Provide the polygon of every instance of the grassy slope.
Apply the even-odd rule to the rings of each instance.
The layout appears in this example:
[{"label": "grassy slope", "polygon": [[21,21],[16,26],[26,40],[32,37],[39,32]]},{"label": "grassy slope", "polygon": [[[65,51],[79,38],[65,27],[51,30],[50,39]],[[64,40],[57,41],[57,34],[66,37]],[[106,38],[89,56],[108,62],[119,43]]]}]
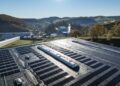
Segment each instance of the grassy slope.
[{"label": "grassy slope", "polygon": [[10,44],[3,47],[1,48],[7,48],[14,47],[22,45],[26,45],[31,44],[34,42],[31,40],[20,40],[16,41]]},{"label": "grassy slope", "polygon": [[50,41],[54,40],[63,39],[67,37],[49,37],[51,38],[46,38],[42,40],[19,40],[12,43],[1,48],[7,48],[19,46],[24,45],[29,45],[35,43],[47,42]]}]

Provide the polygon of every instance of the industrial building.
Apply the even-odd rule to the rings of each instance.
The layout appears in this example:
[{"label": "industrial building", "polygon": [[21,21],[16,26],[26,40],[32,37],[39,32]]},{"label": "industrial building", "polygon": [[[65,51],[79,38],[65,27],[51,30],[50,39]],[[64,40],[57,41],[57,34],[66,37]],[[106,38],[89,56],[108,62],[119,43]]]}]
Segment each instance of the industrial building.
[{"label": "industrial building", "polygon": [[47,42],[32,45],[22,46],[12,48],[4,49],[0,49],[0,86],[120,86],[120,48],[118,48],[106,45],[96,43],[83,40],[74,38],[67,38],[69,39],[64,39]]}]

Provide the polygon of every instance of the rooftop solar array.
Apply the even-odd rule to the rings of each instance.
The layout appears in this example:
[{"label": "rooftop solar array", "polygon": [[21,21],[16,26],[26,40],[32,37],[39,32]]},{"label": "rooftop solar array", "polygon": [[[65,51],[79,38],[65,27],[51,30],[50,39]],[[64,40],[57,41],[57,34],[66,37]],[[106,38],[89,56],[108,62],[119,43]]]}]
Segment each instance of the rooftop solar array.
[{"label": "rooftop solar array", "polygon": [[[62,40],[58,40],[44,43],[33,45],[35,46],[23,46],[15,48],[11,48],[16,51],[15,52],[11,51],[14,55],[16,55],[16,57],[12,55],[11,54],[8,49],[1,49],[0,52],[0,78],[4,76],[7,76],[21,72],[18,67],[18,66],[23,70],[27,68],[35,77],[38,81],[41,80],[43,81],[46,86],[120,86],[120,68],[119,64],[120,58],[119,59],[120,53],[119,48],[114,48],[107,46],[103,45],[80,40],[78,39],[64,39]],[[41,49],[38,49],[38,46],[45,46],[49,48],[47,49],[51,49],[53,50],[52,52],[53,54],[58,52],[61,55],[63,55],[63,58],[66,60],[65,58],[71,62],[72,61],[80,67],[80,70],[78,71],[74,71],[74,73],[73,72],[70,68],[58,60],[55,59],[48,53],[43,52]],[[84,73],[86,74],[81,74],[81,72],[80,72],[84,66],[87,68],[88,68],[88,72]],[[15,61],[15,59],[20,59],[21,61],[20,60],[21,63],[25,63],[25,67],[22,68],[20,64],[15,64],[17,63],[16,62],[20,63],[18,62],[20,61]],[[22,59],[27,56],[29,58],[27,59]],[[79,76],[74,76],[75,73],[77,75]],[[63,67],[59,67],[62,66],[59,64],[62,64]],[[62,69],[64,68],[68,69],[69,70]],[[19,53],[20,54],[14,54],[15,53]],[[44,48],[46,47],[41,47]],[[59,54],[54,54],[57,55]],[[84,65],[83,67],[82,64]]]},{"label": "rooftop solar array", "polygon": [[20,70],[19,70],[17,65],[10,53],[9,50],[0,50],[0,76],[6,76],[14,74],[20,72]]},{"label": "rooftop solar array", "polygon": [[63,54],[68,56],[75,60],[88,66],[92,68],[93,70],[94,68],[94,71],[85,75],[86,76],[80,77],[71,82],[66,85],[67,86],[81,86],[79,85],[88,86],[99,86],[97,85],[102,86],[114,86],[118,84],[118,86],[119,86],[120,81],[120,77],[119,76],[120,72],[118,67],[114,67],[105,63],[90,57],[82,55],[82,54],[75,52],[72,51],[62,47],[52,44],[48,43],[49,44],[45,45],[53,49],[58,51],[59,52],[63,53]]},{"label": "rooftop solar array", "polygon": [[66,55],[82,63],[83,63],[92,68],[96,68],[101,66],[104,64],[102,63],[101,63],[97,61],[87,57],[80,55],[82,54],[76,53],[74,52],[60,47],[58,46],[57,46],[53,45],[55,46],[47,45],[48,46],[64,54],[65,55]]},{"label": "rooftop solar array", "polygon": [[30,46],[22,46],[24,47],[20,47],[16,48],[17,52],[21,55],[29,53],[31,53],[31,49]]},{"label": "rooftop solar array", "polygon": [[32,62],[28,63],[33,70],[36,74],[39,79],[44,81],[45,84],[49,86],[61,86],[66,84],[74,80],[74,77],[70,76],[69,74],[65,72],[60,68],[51,62],[41,55],[38,55],[40,59],[41,60],[39,60]]}]

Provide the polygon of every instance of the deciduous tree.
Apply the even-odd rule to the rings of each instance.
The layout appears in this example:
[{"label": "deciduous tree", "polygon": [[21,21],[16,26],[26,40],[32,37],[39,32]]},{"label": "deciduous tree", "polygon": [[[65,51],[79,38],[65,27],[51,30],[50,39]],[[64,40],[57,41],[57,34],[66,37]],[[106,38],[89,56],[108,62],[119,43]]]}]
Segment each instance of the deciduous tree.
[{"label": "deciduous tree", "polygon": [[91,38],[94,39],[98,39],[99,36],[103,36],[104,35],[106,31],[104,26],[99,24],[95,25],[92,29],[91,27],[90,34]]},{"label": "deciduous tree", "polygon": [[72,30],[70,34],[70,36],[75,37],[79,37],[81,34],[79,30]]}]

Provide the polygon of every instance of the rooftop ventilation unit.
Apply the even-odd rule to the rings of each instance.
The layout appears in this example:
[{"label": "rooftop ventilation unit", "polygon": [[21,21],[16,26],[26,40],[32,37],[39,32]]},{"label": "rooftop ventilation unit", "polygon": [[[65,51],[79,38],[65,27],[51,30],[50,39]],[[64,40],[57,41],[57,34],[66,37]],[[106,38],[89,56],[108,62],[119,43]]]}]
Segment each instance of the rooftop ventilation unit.
[{"label": "rooftop ventilation unit", "polygon": [[57,54],[54,52],[48,49],[46,48],[48,47],[43,46],[39,46],[41,47],[37,47],[38,49],[44,52],[52,57],[58,61],[62,63],[71,69],[77,72],[79,71],[79,65],[75,63],[74,62],[69,60],[65,58],[59,54]]}]

